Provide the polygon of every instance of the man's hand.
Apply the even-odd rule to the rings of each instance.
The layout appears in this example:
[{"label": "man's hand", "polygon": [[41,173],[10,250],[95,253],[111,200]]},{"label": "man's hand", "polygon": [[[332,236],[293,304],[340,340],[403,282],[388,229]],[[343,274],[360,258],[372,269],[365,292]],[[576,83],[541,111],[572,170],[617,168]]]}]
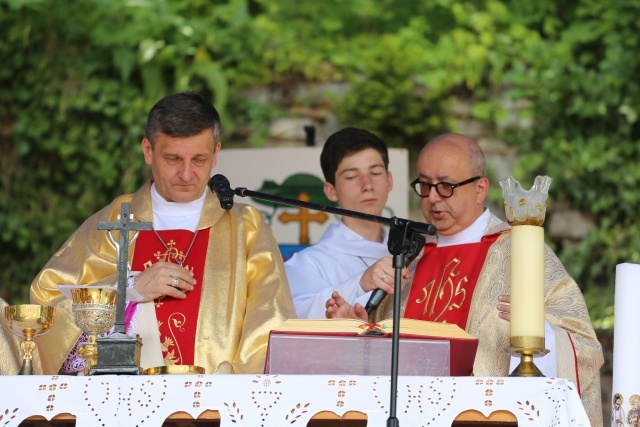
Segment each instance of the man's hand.
[{"label": "man's hand", "polygon": [[510,321],[510,295],[500,295],[498,298],[500,302],[497,306],[498,312],[498,316],[502,319],[509,321]]},{"label": "man's hand", "polygon": [[[359,282],[362,289],[366,292],[372,291],[379,288],[389,294],[393,294],[394,279],[395,275],[395,270],[393,266],[391,257],[384,257],[374,263],[364,271]],[[409,276],[409,273],[407,269],[403,267],[402,274],[402,278],[406,280]]]},{"label": "man's hand", "polygon": [[328,318],[349,318],[360,319],[366,321],[368,320],[368,315],[365,309],[361,304],[357,303],[353,307],[342,298],[337,291],[334,291],[331,298],[326,303],[326,309],[325,316]]},{"label": "man's hand", "polygon": [[168,296],[180,299],[186,298],[185,292],[193,290],[196,283],[192,272],[176,264],[167,262],[158,262],[143,271],[135,277],[134,286],[135,291],[142,297],[141,303],[154,300],[162,296]]}]

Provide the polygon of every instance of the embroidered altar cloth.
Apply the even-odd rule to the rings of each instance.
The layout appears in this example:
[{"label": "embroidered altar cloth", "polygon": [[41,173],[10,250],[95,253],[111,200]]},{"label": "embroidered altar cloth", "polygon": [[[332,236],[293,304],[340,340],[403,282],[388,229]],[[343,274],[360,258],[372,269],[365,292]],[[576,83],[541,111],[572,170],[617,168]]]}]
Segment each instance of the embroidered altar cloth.
[{"label": "embroidered altar cloth", "polygon": [[[330,411],[341,416],[350,410],[365,413],[370,427],[385,427],[389,416],[389,376],[225,375],[189,375],[121,376],[107,375],[90,377],[58,376],[0,376],[0,425],[8,427],[18,426],[21,421],[31,416],[40,415],[49,420],[58,414],[68,413],[76,416],[76,425],[80,427],[125,426],[159,427],[173,413],[183,411],[195,418],[206,410],[219,411],[221,426],[305,426],[317,412]],[[588,419],[573,382],[563,379],[537,378],[444,377],[425,377],[407,376],[399,378],[396,416],[401,425],[420,426],[437,426],[450,425],[458,414],[467,410],[476,410],[487,416],[498,410],[506,410],[516,415],[519,426],[589,426]]]}]

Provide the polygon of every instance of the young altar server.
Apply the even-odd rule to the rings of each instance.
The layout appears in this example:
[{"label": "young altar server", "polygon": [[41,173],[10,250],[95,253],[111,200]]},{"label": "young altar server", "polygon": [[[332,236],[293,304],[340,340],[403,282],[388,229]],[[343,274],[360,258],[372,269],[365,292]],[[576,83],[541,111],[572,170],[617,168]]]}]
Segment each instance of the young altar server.
[{"label": "young altar server", "polygon": [[[331,224],[318,243],[295,254],[284,264],[298,317],[303,318],[325,318],[325,303],[333,291],[338,291],[351,303],[359,302],[364,305],[373,289],[378,288],[390,291],[393,278],[392,262],[387,247],[388,231],[379,223],[343,216],[338,224]],[[389,159],[387,146],[379,137],[365,130],[350,127],[341,130],[330,136],[324,145],[320,160],[325,181],[324,192],[328,199],[337,203],[340,208],[381,217],[393,184],[392,174],[388,170]]]}]

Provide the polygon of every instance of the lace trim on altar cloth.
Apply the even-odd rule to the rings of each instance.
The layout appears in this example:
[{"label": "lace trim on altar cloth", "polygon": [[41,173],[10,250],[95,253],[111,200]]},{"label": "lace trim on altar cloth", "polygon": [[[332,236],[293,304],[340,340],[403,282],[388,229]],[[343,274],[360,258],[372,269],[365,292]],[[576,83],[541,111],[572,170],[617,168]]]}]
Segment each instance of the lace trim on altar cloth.
[{"label": "lace trim on altar cloth", "polygon": [[[0,376],[0,420],[3,427],[18,427],[24,419],[38,415],[50,418],[63,413],[75,414],[77,427],[113,427],[128,426],[161,427],[172,413],[185,412],[195,419],[205,410],[219,411],[221,427],[261,427],[305,426],[314,415],[327,410],[341,416],[352,410],[365,414],[369,427],[383,426],[389,415],[389,377],[321,375],[169,375],[155,376],[125,375],[83,376]],[[496,411],[505,410],[516,416],[519,427],[588,427],[590,423],[573,383],[569,380],[548,378],[439,377],[414,377],[398,378],[398,419],[403,425],[433,427],[451,425],[456,416],[464,411],[475,410],[487,416]]]}]

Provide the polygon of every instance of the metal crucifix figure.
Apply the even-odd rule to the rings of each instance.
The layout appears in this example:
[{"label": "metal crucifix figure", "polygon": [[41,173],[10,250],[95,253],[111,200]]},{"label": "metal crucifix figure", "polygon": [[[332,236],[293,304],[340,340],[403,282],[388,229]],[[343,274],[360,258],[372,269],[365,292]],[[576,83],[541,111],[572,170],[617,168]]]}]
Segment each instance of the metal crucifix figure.
[{"label": "metal crucifix figure", "polygon": [[89,374],[142,374],[139,365],[141,342],[138,336],[130,337],[125,334],[125,316],[126,288],[128,269],[129,231],[152,230],[152,222],[131,222],[130,203],[122,203],[118,222],[99,222],[97,228],[101,230],[119,230],[119,242],[117,268],[118,274],[116,320],[113,334],[98,338],[98,360],[97,365],[91,368]]}]

